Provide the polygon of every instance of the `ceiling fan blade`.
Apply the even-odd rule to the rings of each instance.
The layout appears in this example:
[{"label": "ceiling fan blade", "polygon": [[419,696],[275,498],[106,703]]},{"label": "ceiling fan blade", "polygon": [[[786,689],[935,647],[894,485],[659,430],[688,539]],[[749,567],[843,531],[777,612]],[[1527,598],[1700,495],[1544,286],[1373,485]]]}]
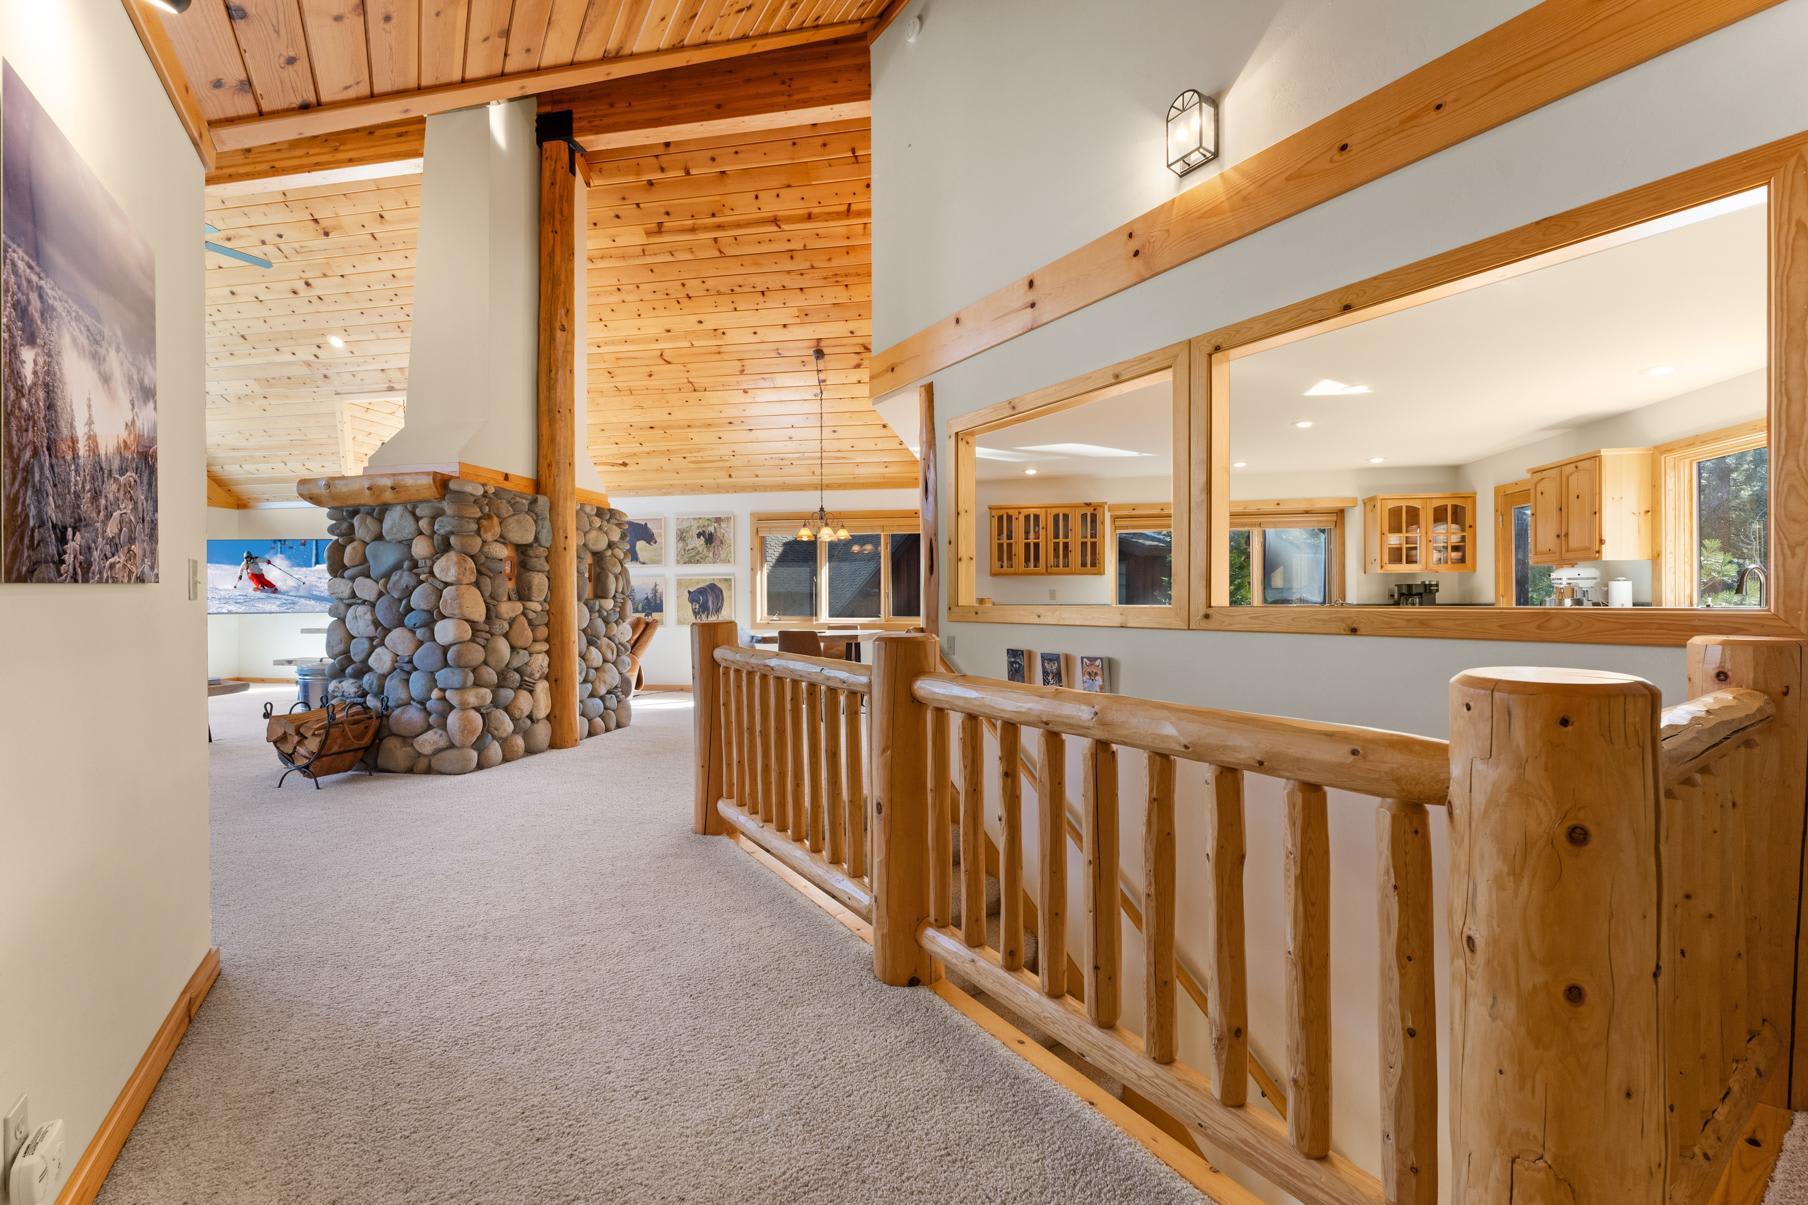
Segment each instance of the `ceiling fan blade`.
[{"label": "ceiling fan blade", "polygon": [[227,247],[211,241],[204,241],[204,249],[263,269],[270,269],[272,265],[271,261],[234,248]]}]

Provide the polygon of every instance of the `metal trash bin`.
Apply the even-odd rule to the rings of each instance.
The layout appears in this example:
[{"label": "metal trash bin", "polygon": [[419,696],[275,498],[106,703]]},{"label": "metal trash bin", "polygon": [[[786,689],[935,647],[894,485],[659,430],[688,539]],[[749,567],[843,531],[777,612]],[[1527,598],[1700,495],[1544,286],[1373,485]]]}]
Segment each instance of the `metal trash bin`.
[{"label": "metal trash bin", "polygon": [[295,668],[298,687],[298,701],[308,709],[320,708],[326,704],[331,671],[334,663],[330,660],[296,663]]}]

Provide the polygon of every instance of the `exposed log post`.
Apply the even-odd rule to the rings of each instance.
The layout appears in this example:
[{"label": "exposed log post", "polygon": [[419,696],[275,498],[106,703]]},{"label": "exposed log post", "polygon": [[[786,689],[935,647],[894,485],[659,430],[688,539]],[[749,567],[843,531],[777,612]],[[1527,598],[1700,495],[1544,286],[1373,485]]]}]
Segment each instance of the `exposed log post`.
[{"label": "exposed log post", "polygon": [[693,829],[697,834],[720,835],[727,831],[715,804],[724,794],[725,736],[721,693],[724,677],[715,661],[714,652],[717,647],[734,646],[738,641],[737,624],[731,620],[695,623],[691,631],[693,692],[694,706],[693,719],[696,767]]},{"label": "exposed log post", "polygon": [[1659,1202],[1665,1192],[1665,1071],[1660,1056],[1659,693],[1643,679],[1594,671],[1499,668],[1462,673],[1452,683],[1450,924],[1452,967],[1452,1200],[1477,1205],[1538,1201]]},{"label": "exposed log post", "polygon": [[939,495],[937,426],[935,416],[933,382],[925,382],[919,386],[919,503],[921,588],[920,601],[923,626],[931,635],[939,635],[941,612],[939,557]]},{"label": "exposed log post", "polygon": [[1749,1016],[1752,1030],[1768,1020],[1791,1052],[1791,1075],[1776,1075],[1766,1099],[1782,1106],[1786,1090],[1790,1109],[1808,1108],[1808,1043],[1801,1039],[1808,1026],[1808,1000],[1797,986],[1804,969],[1796,948],[1799,918],[1808,917],[1802,893],[1805,794],[1808,790],[1808,717],[1804,713],[1804,644],[1794,639],[1738,636],[1697,636],[1688,645],[1688,693],[1691,698],[1739,687],[1769,695],[1775,709],[1770,728],[1759,737],[1757,772],[1746,779],[1758,788],[1757,798],[1737,801],[1746,805],[1746,961],[1750,977]]},{"label": "exposed log post", "polygon": [[582,229],[574,148],[565,141],[570,125],[567,113],[561,131],[557,113],[540,117],[540,232],[537,372],[538,488],[548,501],[552,537],[549,555],[548,641],[551,747],[574,748],[579,739],[576,520],[574,311],[576,280],[576,230]]},{"label": "exposed log post", "polygon": [[874,755],[873,817],[873,941],[875,974],[890,985],[928,984],[935,978],[935,965],[919,943],[918,931],[929,919],[929,708],[915,699],[912,688],[918,677],[936,671],[938,641],[929,635],[886,634],[875,639],[871,694]]}]

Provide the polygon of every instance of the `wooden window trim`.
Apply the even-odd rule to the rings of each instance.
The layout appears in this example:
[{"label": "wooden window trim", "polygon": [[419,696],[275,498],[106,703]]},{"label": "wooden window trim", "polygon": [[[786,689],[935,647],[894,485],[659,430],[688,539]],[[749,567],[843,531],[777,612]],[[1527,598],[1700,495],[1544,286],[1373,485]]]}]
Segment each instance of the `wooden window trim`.
[{"label": "wooden window trim", "polygon": [[1043,417],[1141,388],[1152,378],[1166,375],[1172,387],[1172,488],[1179,499],[1191,477],[1191,359],[1188,344],[1180,343],[981,409],[950,421],[949,428],[954,454],[953,588],[946,615],[949,621],[1181,629],[1188,625],[1191,535],[1191,510],[1185,505],[1172,506],[1173,544],[1173,602],[1167,606],[1125,606],[1114,603],[1063,605],[998,604],[977,599],[978,564],[984,542],[978,526],[981,516],[977,501],[976,447],[979,436],[1034,417]]},{"label": "wooden window trim", "polygon": [[[1251,530],[1251,571],[1265,553],[1265,545],[1261,532],[1275,528],[1331,528],[1330,546],[1337,553],[1331,558],[1328,605],[1343,605],[1346,597],[1347,549],[1344,517],[1347,509],[1358,505],[1358,498],[1281,499],[1233,502],[1229,518],[1230,530]],[[1256,581],[1252,579],[1249,605],[1253,607],[1267,606]]]},{"label": "wooden window trim", "polygon": [[1496,485],[1493,492],[1494,594],[1495,607],[1512,607],[1514,594],[1512,533],[1510,519],[1512,511],[1522,504],[1515,500],[1523,496],[1525,505],[1530,505],[1532,493],[1532,479],[1523,478],[1516,481]]},{"label": "wooden window trim", "polygon": [[815,512],[760,512],[750,516],[750,580],[753,598],[754,627],[783,627],[787,629],[826,631],[855,624],[863,628],[901,631],[922,626],[923,620],[918,616],[896,617],[892,612],[893,599],[888,537],[894,534],[921,535],[920,515],[914,510],[844,510],[831,512],[831,517],[851,531],[878,533],[881,539],[881,616],[869,619],[826,619],[828,580],[825,545],[817,541],[817,595],[815,616],[774,616],[766,613],[765,566],[763,555],[763,538],[769,534],[793,538],[799,526]]},{"label": "wooden window trim", "polygon": [[[1676,646],[1699,634],[1805,637],[1808,629],[1808,536],[1776,525],[1773,517],[1794,507],[1808,477],[1808,375],[1790,368],[1808,361],[1808,264],[1795,249],[1808,241],[1808,133],[1802,133],[1626,191],[1214,331],[1192,339],[1192,509],[1196,515],[1189,552],[1192,629]],[[1390,607],[1256,608],[1228,606],[1229,365],[1236,357],[1399,309],[1575,254],[1579,244],[1697,205],[1759,187],[1766,188],[1769,231],[1768,429],[1771,433],[1772,528],[1770,594],[1762,611],[1665,607],[1613,610],[1602,608],[1394,608]]]},{"label": "wooden window trim", "polygon": [[[1696,584],[1695,535],[1697,516],[1696,466],[1702,461],[1767,445],[1769,424],[1762,418],[1663,444],[1654,449],[1657,458],[1660,495],[1659,560],[1655,576],[1662,606],[1694,609]],[[1772,522],[1773,549],[1776,528]]]}]

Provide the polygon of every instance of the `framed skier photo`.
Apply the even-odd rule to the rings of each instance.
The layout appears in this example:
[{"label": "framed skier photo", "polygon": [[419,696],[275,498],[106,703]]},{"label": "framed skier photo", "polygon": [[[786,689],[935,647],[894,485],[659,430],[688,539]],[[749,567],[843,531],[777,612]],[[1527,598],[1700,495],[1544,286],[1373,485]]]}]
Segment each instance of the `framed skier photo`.
[{"label": "framed skier photo", "polygon": [[207,541],[207,597],[209,614],[327,613],[333,600],[328,591],[327,547],[334,542],[329,539],[211,539]]}]

